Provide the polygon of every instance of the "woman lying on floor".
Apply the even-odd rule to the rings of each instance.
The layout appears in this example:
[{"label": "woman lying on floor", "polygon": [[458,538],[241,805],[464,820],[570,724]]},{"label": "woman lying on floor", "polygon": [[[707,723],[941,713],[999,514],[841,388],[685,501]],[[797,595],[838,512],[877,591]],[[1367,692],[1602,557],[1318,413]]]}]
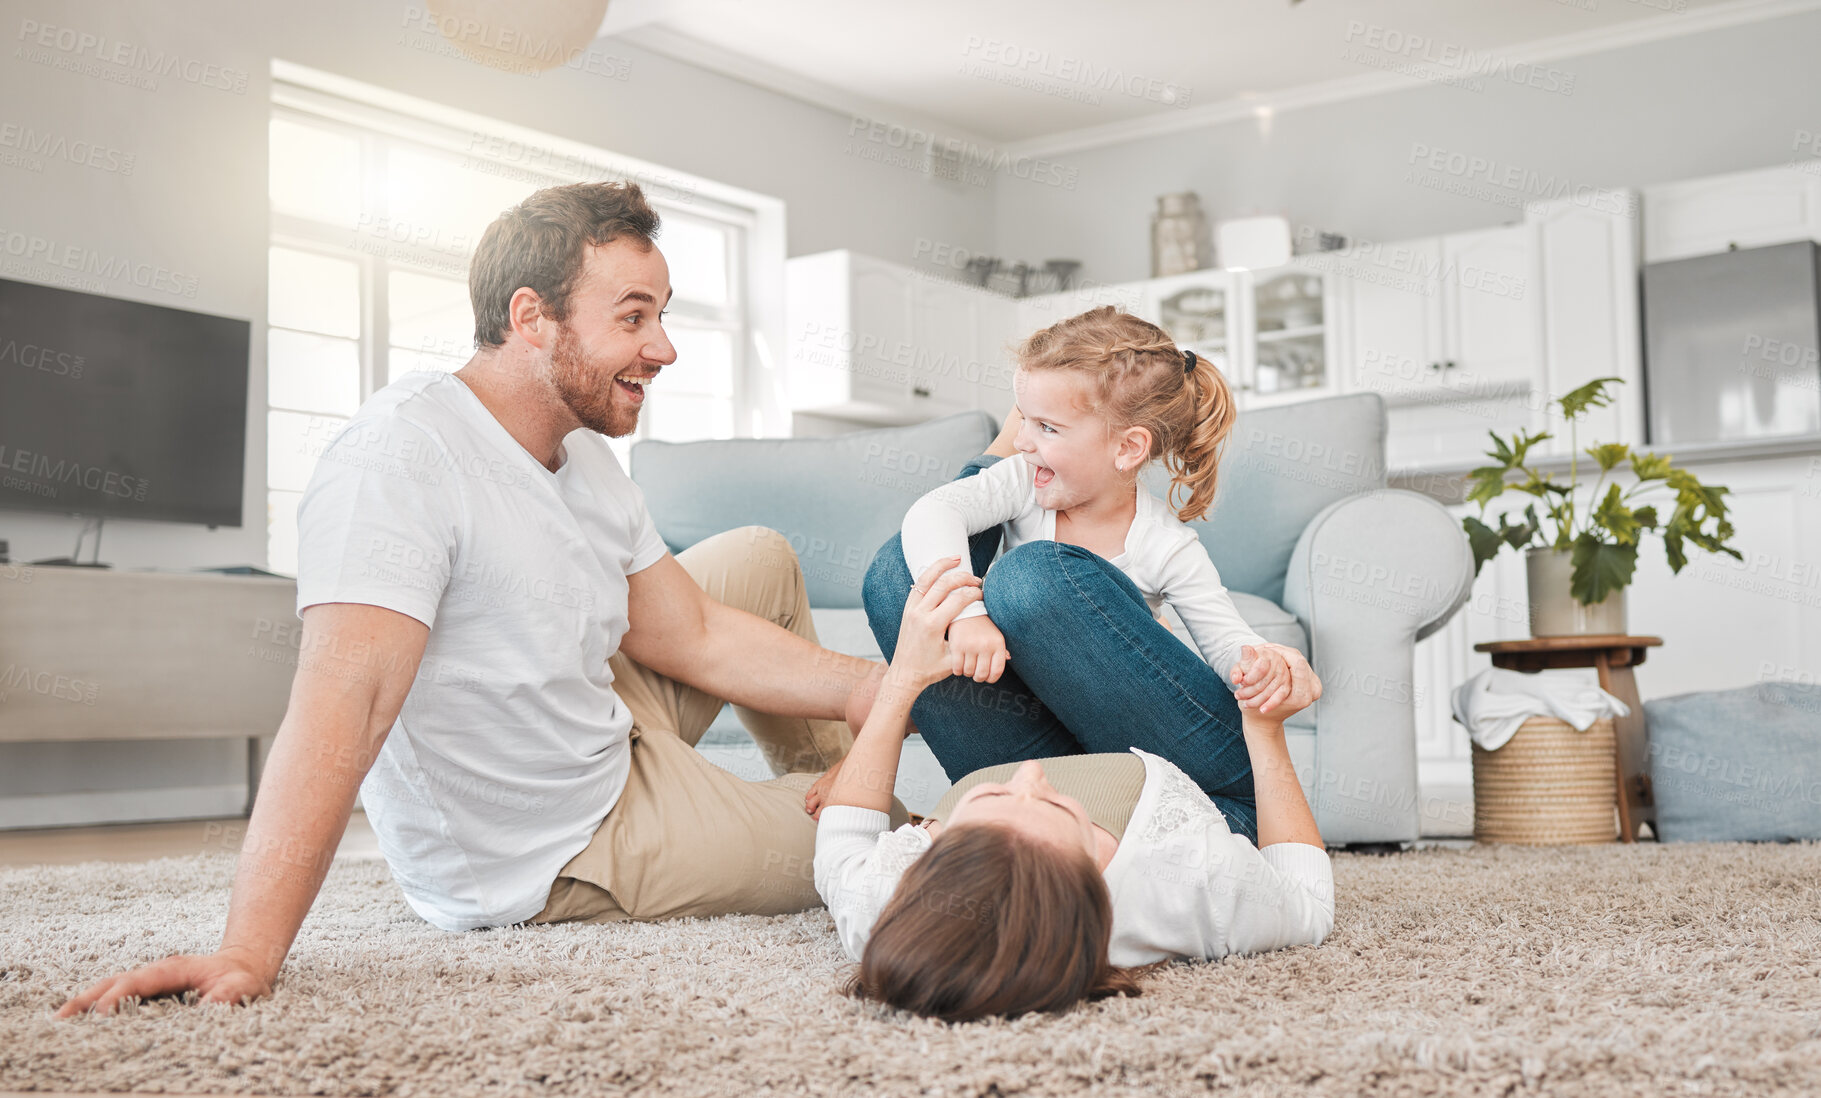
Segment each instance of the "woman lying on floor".
[{"label": "woman lying on floor", "polygon": [[820,811],[814,878],[848,953],[861,963],[852,991],[919,1014],[951,1021],[1066,1009],[1084,999],[1140,992],[1129,967],[1176,959],[1198,960],[1321,942],[1333,926],[1333,893],[1330,863],[1287,752],[1282,721],[1315,698],[1276,695],[1260,708],[1243,708],[1240,722],[1255,793],[1257,845],[1232,830],[1217,804],[1171,760],[1134,748],[1130,754],[1078,754],[986,768],[960,780],[924,824],[888,831],[892,791],[913,703],[925,688],[950,676],[952,657],[945,634],[959,612],[981,598],[980,580],[953,569],[958,557],[931,564],[911,590],[885,681]]}]

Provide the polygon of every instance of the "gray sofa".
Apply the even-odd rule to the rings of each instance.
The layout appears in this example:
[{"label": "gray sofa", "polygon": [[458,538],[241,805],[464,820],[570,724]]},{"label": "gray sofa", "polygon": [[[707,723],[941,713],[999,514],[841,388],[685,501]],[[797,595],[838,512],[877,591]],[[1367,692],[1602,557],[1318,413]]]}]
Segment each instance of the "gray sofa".
[{"label": "gray sofa", "polygon": [[[1414,723],[1413,646],[1443,625],[1468,597],[1473,577],[1471,553],[1459,525],[1428,496],[1385,488],[1385,407],[1377,394],[1359,394],[1243,412],[1224,455],[1217,501],[1207,521],[1195,525],[1242,615],[1262,636],[1303,650],[1324,682],[1324,698],[1290,722],[1290,748],[1325,839],[1334,844],[1412,841],[1418,837],[1419,815]],[[972,412],[911,426],[827,438],[636,444],[630,474],[643,490],[660,533],[675,552],[723,530],[757,523],[781,531],[797,550],[824,645],[878,659],[861,607],[861,585],[871,558],[918,496],[953,477],[989,443],[997,427],[985,413]],[[948,784],[924,748],[912,741],[898,794],[913,812],[932,807]],[[763,765],[727,709],[701,746],[725,766],[764,777]],[[1168,477],[1153,468],[1152,490],[1165,495]]]}]

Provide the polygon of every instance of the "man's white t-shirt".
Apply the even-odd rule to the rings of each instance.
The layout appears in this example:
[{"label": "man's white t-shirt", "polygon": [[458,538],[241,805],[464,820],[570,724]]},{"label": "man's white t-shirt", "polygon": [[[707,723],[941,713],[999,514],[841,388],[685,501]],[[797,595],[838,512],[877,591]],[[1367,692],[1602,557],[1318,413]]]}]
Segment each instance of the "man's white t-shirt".
[{"label": "man's white t-shirt", "polygon": [[[363,803],[384,855],[413,909],[438,928],[458,930],[516,923],[540,912],[561,866],[586,846],[628,780],[630,713],[613,691],[609,662],[627,629],[628,576],[660,560],[666,551],[643,500],[601,435],[581,429],[563,439],[564,462],[554,474],[530,456],[458,377],[419,371],[375,393],[325,449],[299,506],[298,609],[333,602],[369,604],[400,612],[432,627],[418,676],[362,787]],[[344,652],[339,660],[373,659],[358,652]],[[348,765],[357,760],[325,759],[323,765]]]}]

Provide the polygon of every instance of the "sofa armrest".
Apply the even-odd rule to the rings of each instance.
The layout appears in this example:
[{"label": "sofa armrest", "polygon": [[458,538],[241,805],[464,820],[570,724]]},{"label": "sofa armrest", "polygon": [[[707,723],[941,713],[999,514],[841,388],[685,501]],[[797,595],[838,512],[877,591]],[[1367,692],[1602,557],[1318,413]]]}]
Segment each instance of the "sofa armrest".
[{"label": "sofa armrest", "polygon": [[1314,707],[1316,732],[1313,773],[1302,778],[1324,838],[1329,843],[1411,841],[1419,837],[1420,806],[1415,745],[1414,644],[1443,626],[1469,597],[1474,576],[1470,546],[1462,529],[1442,506],[1429,497],[1403,490],[1378,490],[1350,496],[1323,509],[1305,528],[1292,554],[1285,585],[1284,606],[1305,624],[1324,693]]}]

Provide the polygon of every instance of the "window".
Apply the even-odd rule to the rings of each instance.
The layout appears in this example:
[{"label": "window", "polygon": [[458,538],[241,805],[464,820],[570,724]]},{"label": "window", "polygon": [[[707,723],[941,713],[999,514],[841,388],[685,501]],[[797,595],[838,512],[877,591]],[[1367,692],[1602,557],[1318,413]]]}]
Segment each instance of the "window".
[{"label": "window", "polygon": [[640,180],[664,221],[659,241],[669,264],[674,293],[664,325],[679,354],[645,408],[637,436],[612,442],[623,463],[635,439],[687,440],[763,433],[768,422],[766,338],[750,301],[754,247],[782,266],[782,204],[674,173],[620,170],[609,155],[438,107],[373,90],[276,62],[270,138],[271,235],[268,260],[267,409],[268,567],[294,575],[297,561],[296,507],[322,449],[368,396],[412,370],[457,370],[473,354],[473,318],[467,290],[467,267],[483,230],[505,209],[546,185],[629,176]]}]

